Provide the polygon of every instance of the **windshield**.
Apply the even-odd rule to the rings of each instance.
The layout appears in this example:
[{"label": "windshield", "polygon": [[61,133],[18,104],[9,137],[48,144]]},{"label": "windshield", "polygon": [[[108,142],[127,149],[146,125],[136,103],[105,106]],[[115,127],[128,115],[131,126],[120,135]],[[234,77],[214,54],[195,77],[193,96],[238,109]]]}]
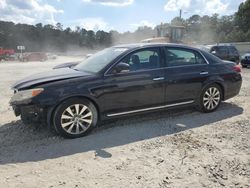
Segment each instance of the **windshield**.
[{"label": "windshield", "polygon": [[75,65],[74,69],[82,71],[97,73],[98,72],[111,62],[113,60],[127,50],[127,48],[117,48],[111,47],[113,48],[108,48],[97,53],[85,60],[76,66]]}]

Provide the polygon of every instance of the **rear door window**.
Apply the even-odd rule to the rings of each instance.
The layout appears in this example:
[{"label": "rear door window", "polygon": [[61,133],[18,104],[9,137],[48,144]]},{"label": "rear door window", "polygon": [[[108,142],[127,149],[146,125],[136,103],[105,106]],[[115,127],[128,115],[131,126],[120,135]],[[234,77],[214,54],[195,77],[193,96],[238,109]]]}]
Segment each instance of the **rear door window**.
[{"label": "rear door window", "polygon": [[188,49],[174,48],[167,48],[169,47],[165,48],[165,54],[166,62],[168,67],[183,66],[193,65],[206,64],[206,62],[199,52],[192,50]]}]

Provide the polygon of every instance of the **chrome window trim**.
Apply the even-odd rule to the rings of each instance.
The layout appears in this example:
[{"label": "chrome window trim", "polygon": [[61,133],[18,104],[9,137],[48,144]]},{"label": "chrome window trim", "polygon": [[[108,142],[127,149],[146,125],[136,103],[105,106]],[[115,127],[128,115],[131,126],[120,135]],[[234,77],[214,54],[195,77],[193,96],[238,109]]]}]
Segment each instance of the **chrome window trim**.
[{"label": "chrome window trim", "polygon": [[139,73],[143,72],[152,71],[160,70],[168,68],[169,67],[160,67],[162,68],[151,69],[147,69],[135,71],[121,73],[113,74],[107,74],[103,76],[107,76],[122,75],[128,75],[134,73]]},{"label": "chrome window trim", "polygon": [[107,114],[108,117],[111,117],[123,115],[134,113],[148,111],[153,110],[166,108],[171,107],[182,105],[194,103],[194,100],[190,100],[192,101],[189,101],[177,103],[166,105],[154,107],[147,108],[135,110],[123,112],[110,114]]},{"label": "chrome window trim", "polygon": [[[112,74],[108,74],[109,71],[118,63],[126,56],[129,54],[127,54],[123,56],[118,60],[110,67],[109,68],[106,72],[105,70],[104,76],[108,76],[121,75],[128,75],[132,73],[139,73],[149,71],[163,70],[164,69],[178,67],[186,67],[190,66],[205,65],[209,65],[209,63],[205,56],[204,56],[200,50],[191,49],[183,47],[171,47],[174,48],[178,48],[182,49],[191,50],[196,52],[200,54],[204,59],[206,63],[207,64],[194,64],[186,65],[174,66],[168,67],[170,66],[161,67],[153,69],[148,69],[135,71],[122,73]],[[163,47],[164,48],[169,46],[160,46],[162,47],[157,47],[159,48]],[[130,52],[128,53],[134,53],[132,52],[134,51]],[[148,48],[143,48],[146,49]],[[136,50],[138,50],[137,48]],[[140,48],[139,50],[141,50]]]},{"label": "chrome window trim", "polygon": [[113,74],[108,74],[103,76],[107,76],[108,78],[108,76],[123,75],[129,75],[135,73],[140,73],[150,71],[154,71],[166,69],[170,69],[184,67],[200,66],[204,66],[208,64],[193,64],[189,65],[183,65],[168,67],[164,67],[153,69],[148,69],[136,71],[128,72]]},{"label": "chrome window trim", "polygon": [[197,49],[197,52],[201,54],[201,55],[205,60],[207,64],[210,64],[208,60],[207,59],[200,50],[198,51]]},{"label": "chrome window trim", "polygon": [[[114,67],[112,65],[104,74],[104,76],[108,76],[123,75],[128,75],[134,73],[138,73],[150,71],[153,71],[166,69],[173,68],[178,67],[176,68],[183,67],[199,66],[209,65],[209,63],[207,59],[205,57],[201,52],[197,50],[197,52],[201,54],[201,55],[204,59],[206,63],[207,64],[195,64],[185,65],[181,65],[169,67],[170,66],[155,68],[157,69],[148,69],[140,70],[136,71],[128,72],[113,74],[107,74],[108,71],[112,68]],[[115,63],[114,64],[118,63],[122,58],[120,60]]]}]

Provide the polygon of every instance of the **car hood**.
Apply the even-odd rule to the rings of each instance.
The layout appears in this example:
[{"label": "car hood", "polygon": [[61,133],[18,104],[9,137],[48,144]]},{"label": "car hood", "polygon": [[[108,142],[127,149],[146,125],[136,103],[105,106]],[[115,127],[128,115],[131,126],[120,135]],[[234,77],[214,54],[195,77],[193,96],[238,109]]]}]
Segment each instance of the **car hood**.
[{"label": "car hood", "polygon": [[86,72],[74,70],[75,69],[65,68],[60,68],[62,69],[57,69],[38,74],[32,75],[21,80],[12,85],[12,89],[21,89],[31,87],[35,85],[37,85],[54,81],[63,80],[73,78],[90,76],[91,74]]}]

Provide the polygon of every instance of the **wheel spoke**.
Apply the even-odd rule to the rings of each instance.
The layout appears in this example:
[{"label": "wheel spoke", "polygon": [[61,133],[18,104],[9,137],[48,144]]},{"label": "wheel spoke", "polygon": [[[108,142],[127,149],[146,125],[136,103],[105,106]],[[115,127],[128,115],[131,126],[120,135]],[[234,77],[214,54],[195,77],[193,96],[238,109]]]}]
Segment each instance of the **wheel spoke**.
[{"label": "wheel spoke", "polygon": [[206,96],[210,96],[209,92],[207,90],[205,94]]},{"label": "wheel spoke", "polygon": [[75,107],[76,113],[78,116],[79,112],[79,104],[76,104]]},{"label": "wheel spoke", "polygon": [[210,109],[213,109],[214,107],[213,101],[210,101],[211,107]]},{"label": "wheel spoke", "polygon": [[74,123],[72,122],[74,121],[69,121],[71,122],[63,123],[62,124],[63,129],[64,128]]},{"label": "wheel spoke", "polygon": [[86,119],[84,119],[80,118],[80,120],[85,122],[89,124],[91,124],[92,120]]},{"label": "wheel spoke", "polygon": [[79,114],[80,115],[86,111],[87,107],[85,106],[83,106]]},{"label": "wheel spoke", "polygon": [[217,101],[213,99],[213,101],[215,104],[216,107],[218,105],[218,101]]},{"label": "wheel spoke", "polygon": [[203,99],[204,101],[208,101],[210,99],[208,97],[204,97]]},{"label": "wheel spoke", "polygon": [[72,119],[72,116],[62,115],[62,119]]},{"label": "wheel spoke", "polygon": [[72,116],[74,116],[74,115],[70,107],[69,107],[65,110]]},{"label": "wheel spoke", "polygon": [[67,132],[71,133],[73,128],[75,125],[75,123],[73,123],[69,128],[67,131]]},{"label": "wheel spoke", "polygon": [[217,90],[214,95],[214,96],[218,96],[220,94],[218,90]]},{"label": "wheel spoke", "polygon": [[210,101],[208,101],[207,100],[204,104],[206,107],[209,102]]},{"label": "wheel spoke", "polygon": [[212,93],[212,88],[209,88],[209,95],[213,94]]},{"label": "wheel spoke", "polygon": [[215,88],[213,88],[213,93],[212,93],[214,96],[217,91],[217,89]]},{"label": "wheel spoke", "polygon": [[80,126],[84,131],[88,128],[86,127],[85,127],[80,121],[79,124]]},{"label": "wheel spoke", "polygon": [[76,134],[79,134],[80,133],[79,128],[79,123],[77,121],[76,126]]},{"label": "wheel spoke", "polygon": [[211,104],[209,100],[207,108],[210,109]]},{"label": "wheel spoke", "polygon": [[85,115],[80,118],[84,118],[83,119],[87,117],[92,116],[92,113],[90,112]]}]

